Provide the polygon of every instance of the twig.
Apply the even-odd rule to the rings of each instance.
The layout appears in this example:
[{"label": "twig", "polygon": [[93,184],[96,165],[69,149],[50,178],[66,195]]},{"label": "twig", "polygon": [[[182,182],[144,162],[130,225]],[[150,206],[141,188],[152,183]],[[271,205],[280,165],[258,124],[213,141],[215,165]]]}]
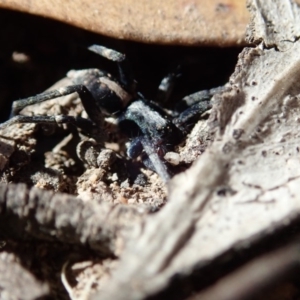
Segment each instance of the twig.
[{"label": "twig", "polygon": [[83,202],[82,200],[70,195],[41,190],[36,188],[28,189],[25,184],[11,185],[0,184],[0,230],[2,238],[15,238],[23,240],[30,239],[38,239],[52,241],[58,241],[66,243],[81,245],[86,245],[99,252],[108,255],[115,255],[122,249],[118,249],[117,242],[117,238],[123,238],[126,231],[128,231],[142,219],[146,211],[136,209],[132,206],[126,205],[113,206],[112,204],[108,203]]}]

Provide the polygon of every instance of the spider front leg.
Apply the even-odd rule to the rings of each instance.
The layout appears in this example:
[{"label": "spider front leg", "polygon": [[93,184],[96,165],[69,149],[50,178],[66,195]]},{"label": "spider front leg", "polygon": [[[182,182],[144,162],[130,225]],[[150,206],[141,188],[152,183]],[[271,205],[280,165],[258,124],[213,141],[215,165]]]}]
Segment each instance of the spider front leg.
[{"label": "spider front leg", "polygon": [[[67,123],[72,124],[88,132],[94,128],[94,123],[97,127],[102,128],[103,122],[103,117],[99,107],[97,105],[96,101],[93,96],[87,88],[83,85],[74,85],[70,86],[64,87],[57,90],[44,92],[35,96],[20,100],[14,101],[12,106],[11,117],[9,120],[1,124],[0,125],[1,129],[6,127],[12,124],[19,123],[42,123],[46,124],[63,123]],[[77,92],[86,111],[91,120],[92,121],[82,118],[78,117],[64,116],[25,116],[17,115],[22,109],[28,106],[71,94]]]},{"label": "spider front leg", "polygon": [[107,48],[103,46],[97,45],[96,44],[89,47],[87,49],[107,59],[115,62],[118,64],[119,74],[119,80],[122,86],[129,92],[134,94],[136,91],[136,82],[134,79],[133,73],[130,64],[127,59],[125,54],[123,54],[115,50]]},{"label": "spider front leg", "polygon": [[80,98],[84,108],[92,121],[96,124],[100,126],[103,124],[103,117],[101,112],[99,108],[96,103],[96,101],[90,91],[83,85],[73,85],[65,87],[52,91],[48,91],[29,98],[14,101],[12,106],[11,117],[17,114],[24,108],[28,106],[46,101],[71,94],[77,92]]},{"label": "spider front leg", "polygon": [[[142,161],[146,168],[156,172],[160,176],[165,183],[171,178],[166,165],[159,154],[160,152],[155,142],[150,140],[147,136],[139,136],[132,141],[129,146],[127,150],[127,154],[130,158],[134,159],[141,155]],[[143,149],[146,155],[142,155]]]},{"label": "spider front leg", "polygon": [[159,174],[163,181],[167,182],[170,178],[168,170],[163,157],[167,150],[167,147],[172,146],[181,139],[181,132],[172,122],[170,118],[160,109],[155,104],[145,100],[138,100],[130,104],[122,117],[119,121],[119,125],[123,131],[134,138],[128,149],[127,153],[129,157],[134,158],[138,157],[144,151],[146,155],[141,157],[145,165],[145,166]]},{"label": "spider front leg", "polygon": [[50,116],[32,116],[16,115],[7,121],[1,124],[0,125],[0,129],[4,129],[10,126],[10,125],[24,123],[49,124],[71,124],[89,133],[93,133],[96,129],[94,124],[90,120],[83,118],[64,115]]}]

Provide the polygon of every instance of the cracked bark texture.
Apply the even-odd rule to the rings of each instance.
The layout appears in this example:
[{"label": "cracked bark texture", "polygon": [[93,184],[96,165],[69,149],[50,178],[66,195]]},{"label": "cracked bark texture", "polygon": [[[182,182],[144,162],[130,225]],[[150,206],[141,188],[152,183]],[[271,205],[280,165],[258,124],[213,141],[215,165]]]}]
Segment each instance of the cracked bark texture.
[{"label": "cracked bark texture", "polygon": [[[214,142],[189,170],[175,177],[169,184],[169,203],[157,214],[146,218],[139,232],[131,239],[122,255],[120,263],[108,285],[91,299],[155,299],[162,296],[172,284],[179,286],[186,278],[190,278],[197,273],[196,279],[213,276],[214,261],[229,252],[234,259],[235,251],[251,249],[255,244],[299,219],[300,207],[299,185],[300,181],[300,162],[299,158],[300,136],[299,131],[300,95],[299,21],[300,13],[299,7],[287,0],[265,1],[252,0],[247,3],[253,18],[247,36],[249,41],[258,45],[243,50],[239,57],[235,72],[231,77],[228,90],[214,98],[215,104],[210,119],[211,124],[216,127],[217,132]],[[174,288],[175,293],[167,299],[180,299]]]},{"label": "cracked bark texture", "polygon": [[119,205],[115,206],[109,203],[98,203],[91,201],[85,202],[71,195],[46,191],[36,188],[28,189],[25,184],[11,185],[0,184],[0,235],[3,240],[11,238],[23,241],[34,240],[56,242],[61,242],[72,245],[87,246],[94,250],[107,256],[115,256],[122,251],[122,243],[121,241],[132,228],[148,211],[141,209],[137,210],[135,207],[128,205]]}]

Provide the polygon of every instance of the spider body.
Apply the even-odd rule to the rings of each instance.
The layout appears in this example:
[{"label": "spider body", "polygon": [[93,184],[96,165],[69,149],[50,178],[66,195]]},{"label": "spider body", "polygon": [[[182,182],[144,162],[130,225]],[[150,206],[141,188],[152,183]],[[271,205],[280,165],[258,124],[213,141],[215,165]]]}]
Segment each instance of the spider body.
[{"label": "spider body", "polygon": [[85,69],[87,70],[72,71],[68,72],[68,77],[70,77],[75,85],[84,85],[89,91],[95,100],[98,107],[103,113],[110,114],[114,114],[118,113],[124,109],[135,97],[134,93],[127,92],[122,85],[118,80],[108,73],[98,69]]},{"label": "spider body", "polygon": [[[131,140],[127,153],[130,158],[134,158],[141,156],[145,166],[157,172],[164,181],[168,181],[170,177],[169,172],[163,157],[165,153],[181,141],[186,134],[184,124],[189,123],[192,118],[199,115],[211,107],[210,102],[206,99],[194,97],[198,101],[194,101],[191,107],[175,118],[166,113],[159,105],[151,101],[144,99],[142,95],[136,90],[136,83],[133,77],[128,63],[124,55],[116,51],[97,45],[93,45],[88,49],[106,58],[118,63],[119,69],[119,78],[114,78],[107,72],[97,69],[91,69],[76,71],[71,71],[67,74],[72,80],[74,85],[69,86],[56,90],[47,92],[28,98],[13,102],[12,109],[11,118],[0,125],[0,129],[15,123],[42,123],[46,124],[53,123],[69,123],[83,129],[86,133],[103,130],[104,114],[113,115],[117,118],[120,129],[128,135]],[[17,115],[23,108],[29,105],[45,101],[70,94],[77,92],[86,111],[89,119],[64,115],[56,116],[31,116]]]}]

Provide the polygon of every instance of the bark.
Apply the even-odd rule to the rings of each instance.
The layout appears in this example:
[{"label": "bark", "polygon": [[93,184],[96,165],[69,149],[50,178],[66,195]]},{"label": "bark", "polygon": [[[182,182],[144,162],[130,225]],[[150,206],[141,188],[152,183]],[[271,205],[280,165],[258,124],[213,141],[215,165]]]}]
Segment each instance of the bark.
[{"label": "bark", "polygon": [[4,299],[11,300],[22,299],[26,300],[37,299],[47,299],[43,297],[45,297],[49,292],[49,287],[44,283],[37,281],[32,274],[25,269],[14,255],[4,252],[0,253],[0,280],[1,298]]},{"label": "bark", "polygon": [[[291,279],[291,275],[298,269],[299,272],[299,241],[295,242],[295,241],[285,246],[264,255],[262,255],[233,272],[210,287],[197,295],[188,299],[191,300],[222,300],[257,299],[258,295],[263,293],[270,287],[274,288],[274,284],[280,283],[281,281]],[[267,297],[263,297],[264,299],[268,299]]]},{"label": "bark", "polygon": [[115,206],[109,203],[97,203],[90,201],[86,203],[80,199],[70,195],[61,193],[55,193],[51,191],[46,191],[36,188],[28,189],[25,184],[11,185],[0,184],[0,236],[4,239],[11,238],[23,241],[33,240],[48,241],[53,243],[62,242],[66,244],[83,246],[88,247],[100,253],[110,256],[115,256],[122,250],[117,247],[121,247],[120,240],[124,238],[133,225],[141,219],[147,210],[138,210],[132,206],[126,205],[121,205]]}]

